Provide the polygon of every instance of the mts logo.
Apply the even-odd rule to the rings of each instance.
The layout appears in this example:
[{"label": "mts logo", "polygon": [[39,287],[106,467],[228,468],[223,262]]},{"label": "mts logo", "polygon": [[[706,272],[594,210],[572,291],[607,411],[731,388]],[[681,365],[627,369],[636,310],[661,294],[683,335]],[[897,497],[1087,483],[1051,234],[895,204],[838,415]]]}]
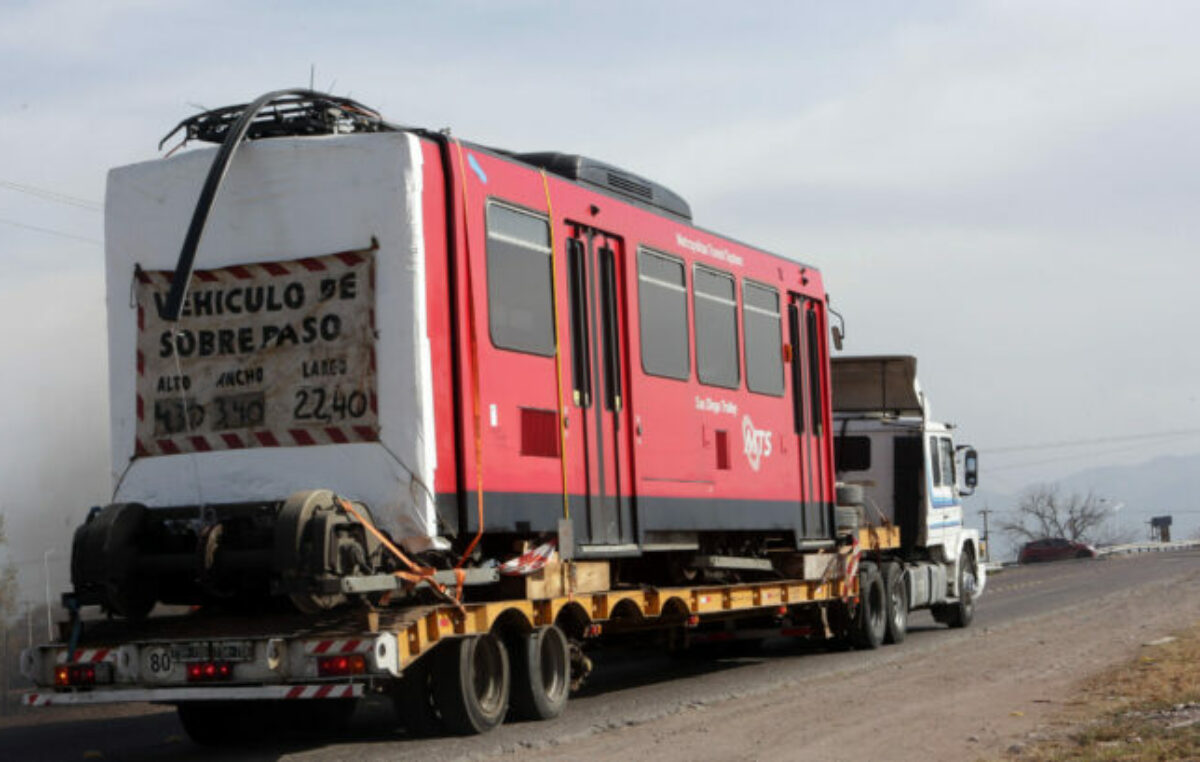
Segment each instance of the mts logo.
[{"label": "mts logo", "polygon": [[772,432],[755,428],[749,415],[744,415],[742,422],[742,429],[744,452],[753,470],[758,471],[760,467],[762,459],[770,456],[772,452]]}]

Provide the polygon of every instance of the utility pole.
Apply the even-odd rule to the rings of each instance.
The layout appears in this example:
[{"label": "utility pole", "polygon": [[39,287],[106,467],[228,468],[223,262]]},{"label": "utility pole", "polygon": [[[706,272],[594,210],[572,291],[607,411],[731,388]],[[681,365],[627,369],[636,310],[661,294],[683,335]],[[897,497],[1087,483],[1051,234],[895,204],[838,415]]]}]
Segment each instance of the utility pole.
[{"label": "utility pole", "polygon": [[47,642],[53,642],[54,638],[52,616],[52,604],[50,578],[48,560],[50,556],[56,552],[56,548],[50,547],[44,551],[43,558],[45,585],[45,598],[46,612],[47,634]]},{"label": "utility pole", "polygon": [[983,537],[985,562],[990,563],[990,549],[988,521],[989,514],[995,511],[986,506],[978,512],[983,516]]}]

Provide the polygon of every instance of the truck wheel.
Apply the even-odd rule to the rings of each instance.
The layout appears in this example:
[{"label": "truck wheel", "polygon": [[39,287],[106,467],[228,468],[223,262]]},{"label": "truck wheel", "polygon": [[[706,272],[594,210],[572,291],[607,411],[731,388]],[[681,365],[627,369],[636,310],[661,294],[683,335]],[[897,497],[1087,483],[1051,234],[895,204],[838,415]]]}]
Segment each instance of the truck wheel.
[{"label": "truck wheel", "polygon": [[863,563],[860,568],[859,577],[860,592],[859,601],[850,630],[851,639],[856,647],[868,650],[877,648],[882,644],[887,628],[887,599],[881,574],[874,563]]},{"label": "truck wheel", "polygon": [[565,634],[555,625],[533,630],[510,643],[510,657],[512,668],[512,685],[510,702],[514,718],[521,720],[543,720],[555,718],[561,714],[568,700],[570,680],[569,668],[570,664],[569,645]]},{"label": "truck wheel", "polygon": [[410,667],[406,668],[398,684],[392,693],[392,701],[400,724],[408,733],[410,737],[421,738],[439,735],[446,730],[434,706],[431,666],[434,660],[434,655],[430,654],[419,660]]},{"label": "truck wheel", "polygon": [[959,564],[958,577],[959,600],[953,603],[943,605],[933,612],[936,620],[946,624],[952,628],[965,628],[972,622],[974,610],[974,593],[977,583],[977,576],[974,553],[965,547]]},{"label": "truck wheel", "polygon": [[500,725],[507,713],[510,688],[510,667],[506,648],[495,634],[450,639],[437,653],[436,672],[433,683],[435,704],[448,731],[462,736],[484,733]]},{"label": "truck wheel", "polygon": [[903,568],[899,563],[891,562],[884,566],[884,584],[887,595],[887,624],[884,642],[896,644],[902,643],[906,637],[908,614],[908,591]]}]

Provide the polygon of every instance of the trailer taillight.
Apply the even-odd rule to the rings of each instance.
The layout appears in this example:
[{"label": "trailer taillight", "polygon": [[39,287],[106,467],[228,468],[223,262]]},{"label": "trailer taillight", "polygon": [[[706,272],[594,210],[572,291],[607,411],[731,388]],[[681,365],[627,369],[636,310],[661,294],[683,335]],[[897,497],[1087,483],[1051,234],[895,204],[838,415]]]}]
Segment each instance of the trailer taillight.
[{"label": "trailer taillight", "polygon": [[55,667],[54,676],[54,686],[59,687],[91,686],[100,683],[112,683],[111,665],[104,663],[85,663],[83,664],[75,664],[59,665]]},{"label": "trailer taillight", "polygon": [[318,675],[322,677],[336,677],[358,675],[366,673],[366,659],[363,653],[322,657],[318,659]]},{"label": "trailer taillight", "polygon": [[204,682],[228,680],[232,677],[232,664],[228,662],[192,662],[187,664],[186,670],[188,682]]}]

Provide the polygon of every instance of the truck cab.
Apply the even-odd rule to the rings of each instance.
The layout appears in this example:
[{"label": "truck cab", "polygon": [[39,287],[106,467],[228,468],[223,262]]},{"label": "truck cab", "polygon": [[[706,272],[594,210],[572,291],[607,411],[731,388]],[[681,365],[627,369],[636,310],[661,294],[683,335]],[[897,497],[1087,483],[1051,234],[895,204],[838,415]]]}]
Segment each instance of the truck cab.
[{"label": "truck cab", "polygon": [[938,605],[943,573],[946,598],[978,597],[985,585],[977,530],[965,529],[962,498],[972,493],[978,481],[978,457],[973,448],[955,443],[953,425],[932,419],[929,402],[917,379],[915,356],[863,356],[832,358],[835,467],[839,484],[861,487],[863,524],[899,527],[901,538],[900,557],[909,573],[910,608]]}]

